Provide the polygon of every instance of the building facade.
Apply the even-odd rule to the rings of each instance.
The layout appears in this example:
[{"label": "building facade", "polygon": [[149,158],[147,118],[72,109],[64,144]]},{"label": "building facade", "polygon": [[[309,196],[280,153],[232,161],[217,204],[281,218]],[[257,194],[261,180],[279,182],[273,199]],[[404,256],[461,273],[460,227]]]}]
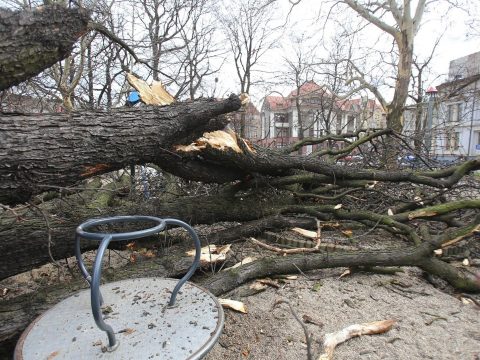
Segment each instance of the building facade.
[{"label": "building facade", "polygon": [[[377,129],[386,127],[385,114],[381,107],[372,99],[340,99],[325,88],[310,80],[286,96],[266,96],[261,109],[261,145],[280,148],[296,142],[301,138],[318,138],[328,134],[341,134],[354,133],[359,130]],[[310,144],[306,149],[306,153],[310,153],[313,149]]]},{"label": "building facade", "polygon": [[451,161],[460,158],[470,158],[480,155],[480,51],[473,54],[450,61],[448,80],[437,86],[438,92],[430,95],[434,97],[425,103],[407,107],[405,114],[404,132],[412,138],[416,136],[422,139],[424,144],[424,149],[430,156],[442,160]]},{"label": "building facade", "polygon": [[231,114],[232,118],[230,122],[230,125],[238,135],[241,133],[241,128],[242,116],[244,119],[244,124],[245,138],[253,141],[257,140],[261,138],[261,126],[260,113],[252,102],[248,102],[247,106],[242,106],[242,109]]}]

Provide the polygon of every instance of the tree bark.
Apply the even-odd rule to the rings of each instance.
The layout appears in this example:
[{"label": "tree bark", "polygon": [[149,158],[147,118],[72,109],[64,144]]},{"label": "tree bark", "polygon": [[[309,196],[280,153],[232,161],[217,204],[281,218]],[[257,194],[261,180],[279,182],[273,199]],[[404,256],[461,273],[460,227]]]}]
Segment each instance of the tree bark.
[{"label": "tree bark", "polygon": [[[107,112],[97,111],[75,112],[68,114],[0,114],[0,203],[10,205],[28,201],[31,196],[45,191],[49,185],[60,186],[72,185],[83,179],[122,168],[133,163],[168,163],[167,167],[174,167],[179,161],[180,156],[172,154],[173,146],[191,141],[206,132],[223,128],[228,123],[226,119],[218,116],[238,109],[241,105],[238,97],[233,95],[229,98],[218,102],[206,100],[187,103],[180,103],[164,107],[125,109],[118,109]],[[232,175],[219,169],[216,174],[221,178],[233,179]]]},{"label": "tree bark", "polygon": [[[85,198],[81,199],[75,196],[68,200],[57,200],[54,204],[42,207],[43,213],[37,208],[29,208],[15,214],[7,211],[0,219],[0,253],[2,257],[0,264],[0,280],[32,269],[52,261],[50,254],[56,259],[63,259],[74,255],[74,240],[75,228],[81,223],[90,218],[101,215],[105,216],[122,215],[146,215],[160,217],[173,217],[187,222],[192,225],[199,224],[211,224],[221,221],[249,221],[258,219],[264,216],[277,214],[281,206],[293,203],[293,197],[273,197],[267,200],[256,197],[242,199],[230,197],[215,195],[179,198],[172,201],[154,200],[137,203],[124,202],[108,208],[106,203],[103,209],[91,204],[96,200]],[[83,242],[82,250],[96,249],[99,245]],[[255,232],[244,232],[243,235],[254,236]],[[217,237],[213,236],[209,241],[217,242]],[[279,225],[281,221],[277,220],[271,224]],[[115,247],[126,245],[116,243]],[[47,227],[45,217],[47,217],[48,225]],[[49,243],[49,233],[52,239]]]},{"label": "tree bark", "polygon": [[0,91],[22,82],[38,74],[69,55],[76,41],[87,32],[87,27],[89,19],[89,12],[84,9],[68,9],[59,5],[41,6],[35,9],[19,11],[12,11],[0,8]]}]

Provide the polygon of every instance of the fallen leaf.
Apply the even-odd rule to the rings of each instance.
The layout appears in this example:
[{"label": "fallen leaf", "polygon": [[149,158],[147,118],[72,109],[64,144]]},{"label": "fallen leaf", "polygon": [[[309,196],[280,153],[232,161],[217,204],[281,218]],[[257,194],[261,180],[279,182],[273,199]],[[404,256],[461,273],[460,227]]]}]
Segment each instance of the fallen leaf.
[{"label": "fallen leaf", "polygon": [[316,283],[312,286],[312,291],[317,292],[320,290],[323,284],[324,283],[318,282]]},{"label": "fallen leaf", "polygon": [[126,248],[130,250],[134,250],[136,247],[136,242],[130,242],[132,243],[128,243],[126,246]]},{"label": "fallen leaf", "polygon": [[113,312],[113,311],[112,307],[108,305],[108,306],[103,307],[102,310],[102,314],[105,314],[103,315],[108,314]]},{"label": "fallen leaf", "polygon": [[141,254],[147,258],[152,258],[156,257],[155,253],[151,250],[148,250],[145,252]]},{"label": "fallen leaf", "polygon": [[352,237],[353,233],[353,231],[351,230],[341,230],[342,234],[349,238]]},{"label": "fallen leaf", "polygon": [[247,313],[247,309],[245,305],[242,302],[234,300],[228,299],[220,299],[222,298],[218,299],[220,304],[225,308],[231,309],[242,313]]},{"label": "fallen leaf", "polygon": [[130,263],[136,263],[136,255],[134,254],[130,254],[130,255],[129,259]]}]

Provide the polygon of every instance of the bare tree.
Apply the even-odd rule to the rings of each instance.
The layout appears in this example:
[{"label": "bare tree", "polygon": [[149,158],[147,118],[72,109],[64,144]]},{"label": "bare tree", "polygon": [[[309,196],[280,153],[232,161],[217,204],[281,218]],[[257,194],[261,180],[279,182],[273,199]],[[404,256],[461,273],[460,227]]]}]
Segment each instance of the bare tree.
[{"label": "bare tree", "polygon": [[421,153],[424,137],[426,125],[425,106],[425,83],[427,75],[430,70],[429,66],[433,58],[436,49],[440,41],[441,37],[438,37],[435,43],[430,54],[426,57],[422,59],[414,55],[412,62],[411,85],[411,90],[409,93],[409,98],[414,101],[415,109],[416,107],[415,116],[414,143],[415,153]]},{"label": "bare tree", "polygon": [[[275,45],[273,22],[274,18],[274,2],[270,0],[254,1],[256,0],[245,0],[247,1],[233,2],[227,5],[220,11],[220,20],[223,25],[224,31],[232,52],[236,73],[239,83],[241,93],[249,93],[251,87],[254,82],[252,77],[253,73],[258,67],[260,59]],[[245,116],[242,115],[240,130],[241,136],[245,136]]]},{"label": "bare tree", "polygon": [[296,123],[298,134],[298,139],[301,140],[304,138],[304,132],[314,126],[313,118],[307,119],[306,115],[304,119],[301,105],[306,100],[304,95],[313,95],[311,94],[305,94],[304,88],[302,85],[306,84],[308,80],[312,80],[312,56],[311,51],[305,49],[305,42],[309,40],[304,33],[299,36],[292,36],[290,40],[289,48],[295,52],[292,55],[283,59],[286,68],[285,75],[287,83],[295,86],[293,97],[295,102],[296,114],[297,118]]},{"label": "bare tree", "polygon": [[219,72],[223,62],[222,58],[225,53],[221,48],[217,40],[218,36],[217,32],[216,19],[211,12],[212,10],[204,0],[198,2],[197,6],[194,10],[188,25],[181,29],[180,34],[182,40],[185,46],[175,54],[177,61],[176,65],[178,73],[172,79],[178,88],[175,97],[180,97],[185,93],[190,99],[194,99],[198,90],[205,86],[205,82],[207,78]]},{"label": "bare tree", "polygon": [[387,112],[387,126],[397,131],[401,131],[402,127],[402,115],[405,103],[408,97],[409,85],[412,71],[414,40],[420,27],[426,4],[426,0],[420,0],[415,3],[410,0],[406,0],[400,5],[397,0],[372,1],[370,0],[342,0],[341,2],[345,4],[369,23],[375,26],[385,33],[392,37],[398,52],[398,58],[395,65],[396,71],[394,93],[392,101],[388,102],[384,98],[377,87],[367,82],[363,73],[355,66],[356,74],[351,80],[356,82],[359,86],[357,87],[368,89],[373,92]]},{"label": "bare tree", "polygon": [[142,23],[147,33],[146,37],[137,48],[143,47],[146,50],[150,50],[151,66],[153,79],[158,81],[162,75],[170,79],[173,78],[167,74],[166,69],[168,66],[168,56],[171,55],[185,47],[185,43],[182,39],[181,33],[187,26],[197,8],[201,2],[200,0],[141,0],[136,4],[139,4],[137,11],[137,17]]}]

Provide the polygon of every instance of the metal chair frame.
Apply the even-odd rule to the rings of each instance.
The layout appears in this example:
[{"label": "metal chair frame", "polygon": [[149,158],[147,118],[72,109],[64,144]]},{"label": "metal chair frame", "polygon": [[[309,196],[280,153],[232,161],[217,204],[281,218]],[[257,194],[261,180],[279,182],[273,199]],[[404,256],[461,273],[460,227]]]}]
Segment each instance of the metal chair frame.
[{"label": "metal chair frame", "polygon": [[[113,351],[119,346],[119,342],[116,338],[113,330],[111,326],[106,324],[102,316],[101,307],[103,303],[103,299],[100,289],[100,283],[102,271],[102,263],[103,257],[108,246],[112,241],[119,241],[132,240],[142,238],[156,234],[166,229],[167,225],[173,225],[181,227],[187,230],[194,242],[195,248],[195,256],[192,264],[187,273],[179,280],[171,294],[168,306],[171,307],[175,305],[177,295],[181,287],[189,280],[196,270],[200,263],[201,247],[199,238],[191,226],[180,220],[168,218],[164,219],[156,217],[146,216],[117,216],[105,218],[95,219],[88,220],[77,227],[75,235],[75,253],[79,267],[83,276],[90,285],[91,293],[91,307],[96,326],[107,333],[109,344],[106,351]],[[156,225],[147,229],[122,233],[103,233],[88,231],[93,227],[99,225],[140,221],[143,222],[152,222]],[[83,260],[81,252],[80,243],[81,238],[91,241],[96,241],[100,243],[97,252],[93,266],[92,276],[88,271]]]}]

